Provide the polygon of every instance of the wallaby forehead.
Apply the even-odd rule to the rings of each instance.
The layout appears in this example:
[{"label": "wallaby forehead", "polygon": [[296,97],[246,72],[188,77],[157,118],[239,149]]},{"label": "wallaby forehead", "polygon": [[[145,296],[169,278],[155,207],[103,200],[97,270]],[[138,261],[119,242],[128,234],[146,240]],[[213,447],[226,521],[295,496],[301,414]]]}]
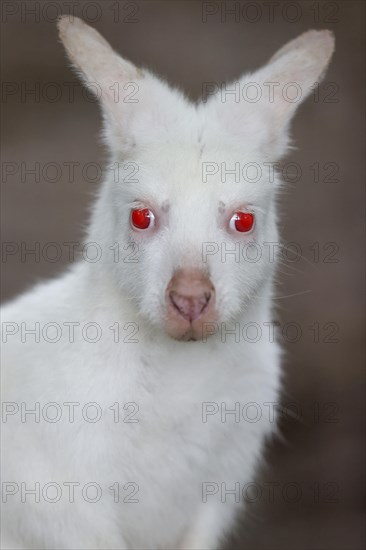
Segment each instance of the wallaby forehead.
[{"label": "wallaby forehead", "polygon": [[157,144],[143,150],[136,150],[126,163],[130,163],[136,173],[131,183],[127,182],[127,193],[134,195],[134,199],[150,199],[161,205],[176,204],[186,204],[191,205],[200,201],[209,203],[214,202],[224,204],[240,201],[245,202],[261,202],[271,193],[277,184],[277,179],[272,165],[239,149],[222,149],[217,146],[208,145],[204,143],[177,142]]}]

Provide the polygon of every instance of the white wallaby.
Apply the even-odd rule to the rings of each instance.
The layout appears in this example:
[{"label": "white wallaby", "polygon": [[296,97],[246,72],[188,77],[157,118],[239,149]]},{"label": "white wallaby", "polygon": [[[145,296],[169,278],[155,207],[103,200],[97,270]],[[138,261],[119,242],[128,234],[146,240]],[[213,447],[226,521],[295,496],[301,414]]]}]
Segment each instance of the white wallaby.
[{"label": "white wallaby", "polygon": [[[277,174],[269,169],[289,149],[288,125],[299,103],[308,96],[325,71],[335,46],[330,31],[309,31],[287,44],[262,69],[239,80],[240,100],[217,91],[197,106],[149,72],[119,57],[96,31],[76,18],[64,16],[59,21],[60,36],[70,58],[84,80],[100,97],[112,167],[99,191],[87,235],[89,261],[84,258],[58,279],[43,283],[3,308],[3,548],[74,549],[215,549],[231,529],[242,504],[229,492],[239,483],[253,482],[266,437],[274,431],[269,404],[279,402],[281,347],[270,338],[243,338],[243,327],[263,327],[272,321],[272,296],[275,261],[263,244],[279,241],[276,220],[276,193],[281,183]],[[243,406],[252,403],[258,410],[245,417]]]}]

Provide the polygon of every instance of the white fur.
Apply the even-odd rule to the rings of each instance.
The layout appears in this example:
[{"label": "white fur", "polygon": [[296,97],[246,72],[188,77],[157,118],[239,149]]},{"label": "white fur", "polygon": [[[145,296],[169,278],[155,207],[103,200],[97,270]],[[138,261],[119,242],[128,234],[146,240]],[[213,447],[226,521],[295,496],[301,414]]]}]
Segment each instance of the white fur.
[{"label": "white fur", "polygon": [[[202,242],[226,243],[227,248],[253,240],[259,243],[278,241],[275,206],[278,181],[268,182],[266,167],[259,183],[220,181],[220,174],[202,183],[202,162],[226,162],[228,169],[236,162],[274,162],[287,151],[289,122],[297,105],[283,101],[277,91],[273,102],[222,102],[218,95],[196,106],[148,72],[139,70],[115,54],[100,35],[81,21],[64,17],[59,22],[61,37],[73,63],[87,82],[98,82],[101,87],[106,139],[110,148],[112,163],[128,160],[138,164],[137,182],[114,182],[111,173],[102,186],[92,214],[87,240],[99,243],[104,253],[99,263],[81,262],[59,279],[41,284],[2,309],[2,322],[28,325],[71,322],[100,324],[103,336],[97,344],[84,341],[78,328],[71,344],[66,327],[58,343],[36,342],[30,335],[23,344],[18,333],[9,337],[3,348],[3,401],[27,404],[30,409],[35,403],[96,402],[104,409],[101,421],[89,424],[76,413],[73,424],[65,416],[58,423],[21,421],[19,414],[9,415],[3,426],[3,482],[49,483],[96,482],[104,489],[101,501],[92,504],[83,500],[77,490],[74,504],[63,495],[59,503],[37,502],[31,497],[21,504],[19,495],[11,496],[3,507],[3,548],[113,549],[176,548],[216,549],[232,525],[240,505],[229,498],[224,505],[218,497],[202,503],[202,482],[225,482],[228,486],[253,481],[265,437],[275,428],[265,413],[265,403],[279,401],[279,346],[263,338],[257,343],[222,341],[219,333],[202,342],[182,342],[171,339],[164,330],[164,292],[175,270],[184,267],[206,268],[215,287],[219,323],[263,323],[271,321],[271,300],[274,266],[265,256],[258,263],[235,262],[231,255],[222,263],[220,254],[209,256],[207,264],[202,263]],[[280,50],[270,63],[253,75],[245,75],[241,82],[299,82],[306,96],[326,68],[333,50],[333,39],[328,31],[310,31]],[[258,423],[223,421],[217,413],[202,423],[203,402],[226,403],[227,407],[256,401],[264,412]],[[128,213],[137,199],[161,212],[161,225],[155,233],[131,232]],[[248,204],[256,215],[255,231],[250,236],[229,234],[224,221],[227,212]],[[139,503],[115,503],[109,485],[137,482]],[[111,404],[137,402],[139,423],[113,422]],[[114,262],[110,246],[119,241],[121,249],[132,240],[138,242],[138,263]],[[126,82],[138,83],[137,103],[114,102],[110,88],[117,80],[122,89]],[[114,342],[111,325],[138,324],[137,343]],[[131,331],[122,331],[122,340]]]}]

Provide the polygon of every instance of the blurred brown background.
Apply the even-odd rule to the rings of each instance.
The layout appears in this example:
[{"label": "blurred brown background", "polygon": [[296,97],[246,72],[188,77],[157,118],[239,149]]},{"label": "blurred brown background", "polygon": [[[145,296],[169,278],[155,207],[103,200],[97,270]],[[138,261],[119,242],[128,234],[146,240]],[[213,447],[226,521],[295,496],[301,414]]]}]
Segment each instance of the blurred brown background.
[{"label": "blurred brown background", "polygon": [[[203,82],[223,82],[262,65],[282,44],[311,28],[331,28],[336,34],[336,53],[318,93],[300,108],[291,130],[297,147],[284,162],[287,188],[281,200],[283,242],[296,242],[304,259],[289,255],[282,266],[278,288],[278,319],[284,331],[285,361],[285,403],[294,402],[301,419],[292,422],[286,415],[281,421],[283,438],[269,445],[268,463],[257,479],[262,492],[248,507],[248,514],[228,547],[255,550],[357,550],[365,547],[364,516],[364,381],[364,124],[365,4],[361,1],[314,2],[230,2],[166,1],[106,2],[71,2],[75,13],[100,30],[120,53],[138,65],[147,67],[184,89],[191,98],[200,98]],[[67,62],[57,36],[55,18],[61,13],[71,13],[67,2],[2,2],[2,239],[11,254],[2,256],[2,300],[10,299],[40,279],[58,275],[68,263],[65,247],[59,261],[51,262],[41,256],[45,243],[81,242],[90,204],[100,176],[93,163],[103,165],[106,156],[98,137],[100,119],[97,105],[83,91]],[[40,247],[40,258],[20,256],[21,244]]]}]

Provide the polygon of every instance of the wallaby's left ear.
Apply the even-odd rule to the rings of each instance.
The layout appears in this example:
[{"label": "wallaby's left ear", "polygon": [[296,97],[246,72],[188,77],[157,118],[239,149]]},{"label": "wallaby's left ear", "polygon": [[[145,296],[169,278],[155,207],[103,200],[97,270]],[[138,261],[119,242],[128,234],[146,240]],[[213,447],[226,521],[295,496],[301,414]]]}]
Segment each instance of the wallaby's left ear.
[{"label": "wallaby's left ear", "polygon": [[[332,33],[327,30],[316,31],[310,30],[288,43],[275,54],[264,67],[249,75],[245,75],[239,80],[240,93],[239,102],[225,101],[225,105],[219,105],[217,97],[212,99],[212,103],[222,123],[230,133],[231,137],[240,144],[240,140],[274,159],[283,155],[286,151],[288,143],[288,125],[296,110],[322,78],[333,54],[335,41]],[[231,84],[227,89],[232,90]]]},{"label": "wallaby's left ear", "polygon": [[313,89],[315,84],[321,81],[334,51],[335,43],[334,37],[331,31],[325,30],[320,31],[310,30],[283,46],[270,60],[268,64],[256,73],[259,82],[274,82],[273,111],[278,124],[285,125],[293,115],[300,103],[306,99]]}]

